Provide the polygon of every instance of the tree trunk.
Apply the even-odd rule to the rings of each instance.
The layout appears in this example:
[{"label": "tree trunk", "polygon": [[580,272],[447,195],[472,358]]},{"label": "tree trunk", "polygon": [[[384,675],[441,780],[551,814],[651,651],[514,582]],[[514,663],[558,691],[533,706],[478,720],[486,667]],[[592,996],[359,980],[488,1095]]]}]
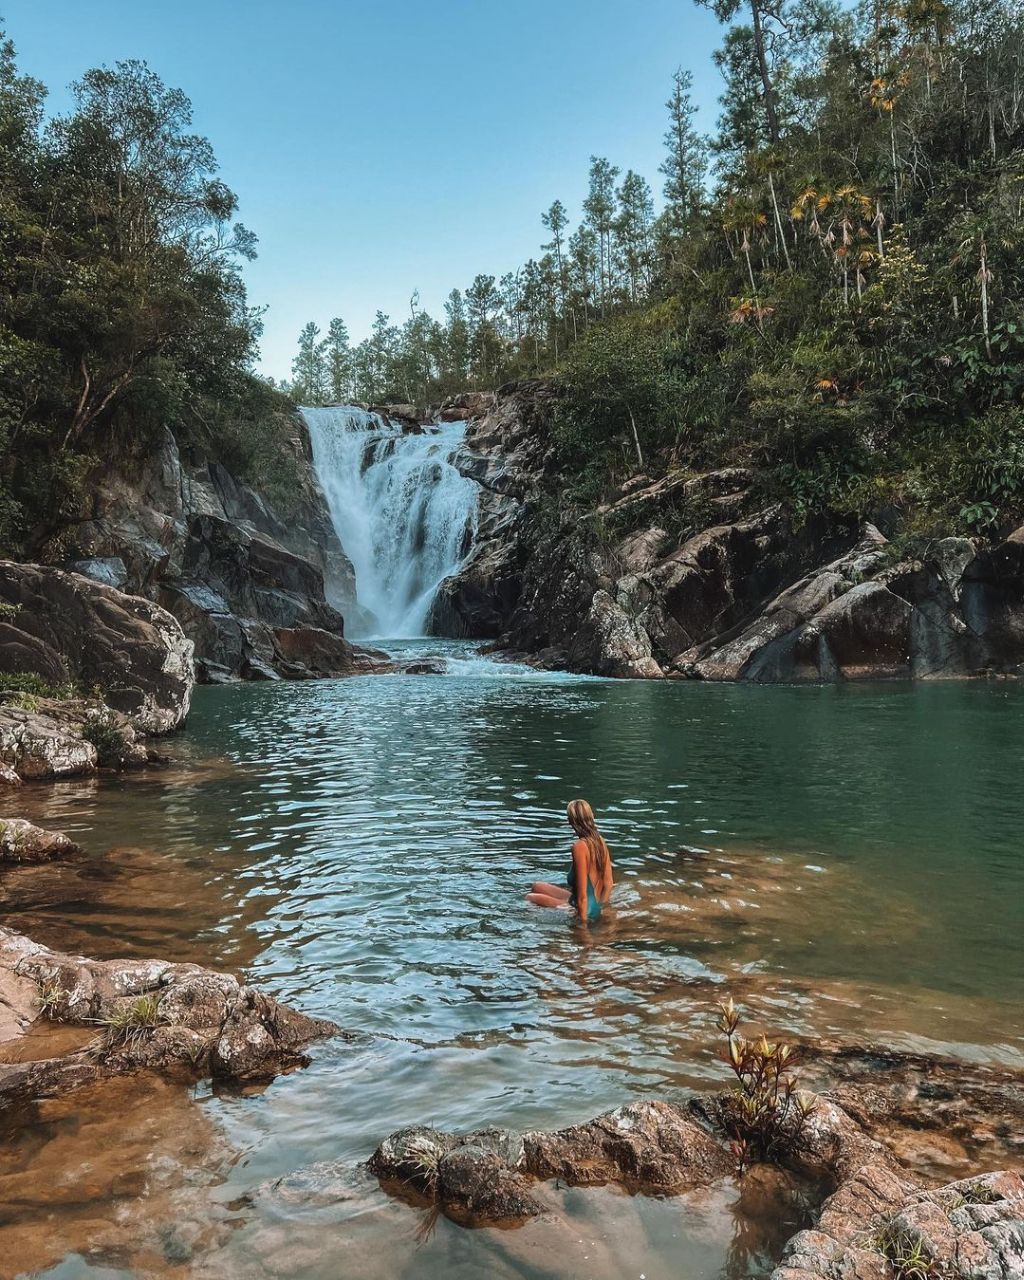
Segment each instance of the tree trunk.
[{"label": "tree trunk", "polygon": [[792,264],[789,253],[778,204],[772,173],[769,168],[768,177],[770,190],[775,219],[779,237],[788,268],[792,272]]},{"label": "tree trunk", "polygon": [[644,462],[636,424],[632,410],[628,402],[626,406],[630,421],[634,443],[636,451],[639,468],[643,468]]},{"label": "tree trunk", "polygon": [[764,106],[770,141],[776,146],[780,140],[780,133],[773,89],[767,59],[759,0],[751,0],[751,12],[756,54],[764,97]]}]

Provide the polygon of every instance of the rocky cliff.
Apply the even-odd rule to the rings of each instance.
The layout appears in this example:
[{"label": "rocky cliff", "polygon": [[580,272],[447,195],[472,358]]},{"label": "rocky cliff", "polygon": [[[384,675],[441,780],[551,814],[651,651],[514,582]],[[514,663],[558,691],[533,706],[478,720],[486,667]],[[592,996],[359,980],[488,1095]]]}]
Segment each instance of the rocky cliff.
[{"label": "rocky cliff", "polygon": [[634,476],[610,501],[591,511],[560,501],[549,428],[556,393],[534,381],[503,388],[489,404],[480,405],[457,465],[481,485],[481,518],[476,548],[459,574],[443,585],[432,618],[434,630],[490,640],[557,666],[609,676],[774,681],[1024,674],[1024,528],[995,545],[961,537],[936,540],[922,559],[903,559],[877,528],[814,523],[797,526],[782,508],[759,498],[755,475],[735,466],[701,475],[673,469],[660,477]]},{"label": "rocky cliff", "polygon": [[298,419],[289,447],[296,453],[298,488],[284,513],[218,462],[183,454],[171,432],[165,430],[153,447],[140,456],[108,464],[95,476],[91,513],[62,534],[62,557],[69,568],[120,589],[157,602],[177,618],[195,645],[197,672],[201,680],[297,678],[349,673],[373,662],[345,641],[342,611],[354,602],[354,571],[335,534],[322,493],[311,468],[308,441]]}]

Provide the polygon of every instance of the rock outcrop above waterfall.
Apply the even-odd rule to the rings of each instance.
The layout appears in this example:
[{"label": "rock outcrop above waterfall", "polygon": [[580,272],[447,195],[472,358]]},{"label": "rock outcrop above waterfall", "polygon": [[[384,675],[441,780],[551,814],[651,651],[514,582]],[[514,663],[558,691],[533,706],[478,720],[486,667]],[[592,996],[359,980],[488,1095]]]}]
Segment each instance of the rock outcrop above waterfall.
[{"label": "rock outcrop above waterfall", "polygon": [[264,496],[238,480],[220,463],[183,454],[170,430],[164,430],[148,452],[105,465],[96,476],[91,517],[62,533],[62,550],[70,567],[96,580],[157,602],[174,615],[195,645],[196,664],[201,680],[262,679],[347,674],[373,665],[345,642],[342,612],[355,602],[352,565],[339,543],[310,462],[309,444],[303,424],[296,418],[292,441],[299,487],[282,513]]},{"label": "rock outcrop above waterfall", "polygon": [[774,681],[940,677],[1024,673],[1024,528],[997,545],[963,537],[938,540],[920,559],[903,559],[870,523],[859,530],[811,522],[797,528],[779,505],[762,501],[753,473],[737,466],[698,475],[677,469],[659,478],[633,477],[611,501],[589,512],[559,501],[549,427],[556,394],[549,385],[533,382],[504,387],[471,425],[456,465],[481,486],[479,534],[469,560],[440,590],[433,611],[434,630],[497,641],[502,647],[583,672],[625,677]]},{"label": "rock outcrop above waterfall", "polygon": [[263,1080],[304,1062],[302,1049],[312,1041],[340,1033],[333,1023],[297,1012],[231,976],[188,964],[174,964],[158,960],[96,960],[54,951],[6,928],[0,928],[0,1040],[16,1039],[38,1018],[95,1030],[90,1046],[52,1057],[0,1065],[0,1104],[62,1093],[107,1076],[148,1069],[193,1078],[205,1075],[228,1081]]}]

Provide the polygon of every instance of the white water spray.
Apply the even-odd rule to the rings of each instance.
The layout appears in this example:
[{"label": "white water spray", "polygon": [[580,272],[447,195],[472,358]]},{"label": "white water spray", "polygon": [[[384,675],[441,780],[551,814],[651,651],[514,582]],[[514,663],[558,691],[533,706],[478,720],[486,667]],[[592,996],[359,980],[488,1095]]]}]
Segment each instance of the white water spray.
[{"label": "white water spray", "polygon": [[465,423],[448,423],[426,428],[423,433],[404,433],[376,414],[351,406],[302,408],[301,412],[309,430],[315,467],[339,540],[354,565],[357,601],[373,618],[371,632],[384,638],[423,636],[431,603],[440,584],[457,570],[472,542],[476,524],[477,486],[451,466],[450,458],[465,436]]}]

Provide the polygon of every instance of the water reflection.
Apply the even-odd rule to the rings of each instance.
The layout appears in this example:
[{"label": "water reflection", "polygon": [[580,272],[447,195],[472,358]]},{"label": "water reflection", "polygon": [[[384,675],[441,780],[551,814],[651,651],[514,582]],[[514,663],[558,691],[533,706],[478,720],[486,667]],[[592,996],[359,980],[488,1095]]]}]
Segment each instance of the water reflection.
[{"label": "water reflection", "polygon": [[[216,1182],[200,1186],[197,1203],[223,1206],[229,1234],[194,1251],[189,1274],[230,1275],[560,1275],[546,1231],[464,1233],[446,1223],[417,1243],[415,1213],[385,1200],[357,1169],[384,1133],[403,1124],[550,1126],[582,1119],[637,1094],[671,1096],[719,1077],[713,1030],[715,1000],[729,990],[756,1020],[790,1033],[862,1037],[1021,1063],[1024,1052],[1024,873],[1018,849],[1024,802],[1014,776],[1024,742],[1021,692],[1006,685],[839,689],[765,689],[588,681],[504,671],[437,642],[461,674],[201,690],[187,735],[171,741],[176,769],[115,782],[24,789],[0,808],[73,830],[90,850],[87,863],[0,883],[7,910],[45,941],[100,955],[152,953],[245,970],[280,996],[366,1034],[360,1042],[321,1045],[311,1066],[255,1098],[209,1097],[200,1102]],[[559,1250],[590,1248],[588,1275],[743,1275],[759,1269],[774,1249],[734,1215],[735,1189],[722,1188],[706,1204],[633,1200],[612,1193],[563,1193]],[[564,876],[570,846],[563,805],[579,793],[593,801],[617,862],[615,907],[585,935],[562,913],[525,909],[521,897],[532,880]],[[319,1162],[352,1171],[343,1199],[313,1208],[253,1190]],[[90,1228],[56,1203],[65,1251],[89,1247]]]}]

